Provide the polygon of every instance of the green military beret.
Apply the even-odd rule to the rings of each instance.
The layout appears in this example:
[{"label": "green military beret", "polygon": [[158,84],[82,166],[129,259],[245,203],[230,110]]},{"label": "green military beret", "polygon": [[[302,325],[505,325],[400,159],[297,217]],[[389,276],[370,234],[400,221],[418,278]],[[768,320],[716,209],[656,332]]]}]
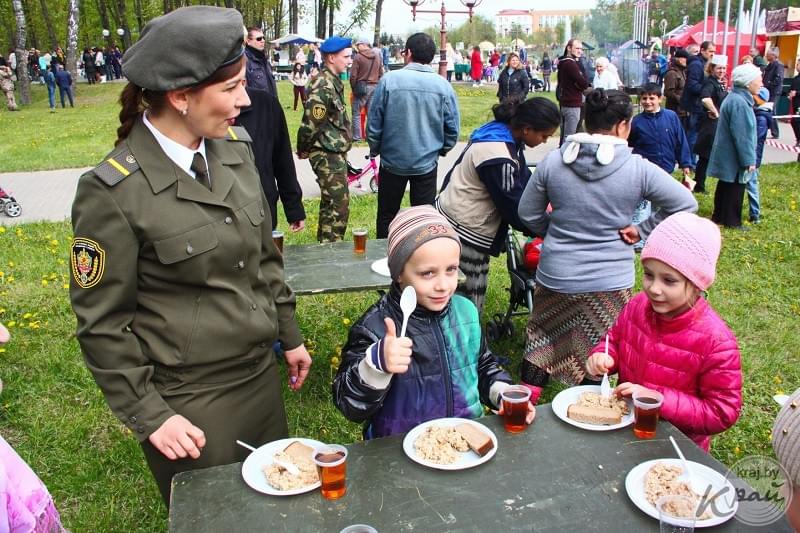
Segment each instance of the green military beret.
[{"label": "green military beret", "polygon": [[205,80],[221,67],[231,64],[243,55],[246,32],[241,14],[237,10],[207,6],[191,6],[177,9],[146,24],[138,41],[126,51],[122,59],[122,71],[129,81],[143,88],[156,91],[165,91],[194,85]]}]

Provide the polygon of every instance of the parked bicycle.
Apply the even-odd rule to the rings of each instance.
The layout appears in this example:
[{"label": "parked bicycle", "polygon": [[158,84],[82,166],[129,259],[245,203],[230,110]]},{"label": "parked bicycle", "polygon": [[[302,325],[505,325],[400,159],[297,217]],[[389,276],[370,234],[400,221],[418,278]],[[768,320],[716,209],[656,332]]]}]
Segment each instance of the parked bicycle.
[{"label": "parked bicycle", "polygon": [[378,164],[375,158],[368,155],[364,157],[369,160],[368,164],[361,168],[354,168],[348,160],[347,165],[347,179],[348,187],[356,181],[362,190],[366,190],[362,183],[362,178],[369,175],[369,187],[372,192],[376,193],[378,192],[379,176]]}]

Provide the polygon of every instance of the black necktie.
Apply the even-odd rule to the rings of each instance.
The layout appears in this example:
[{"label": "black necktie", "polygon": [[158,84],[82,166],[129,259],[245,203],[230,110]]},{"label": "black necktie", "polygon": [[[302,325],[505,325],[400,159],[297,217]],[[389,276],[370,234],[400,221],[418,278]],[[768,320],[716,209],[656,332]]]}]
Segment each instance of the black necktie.
[{"label": "black necktie", "polygon": [[211,185],[207,167],[204,157],[198,151],[194,156],[192,164],[190,168],[195,174],[196,181],[211,190]]}]

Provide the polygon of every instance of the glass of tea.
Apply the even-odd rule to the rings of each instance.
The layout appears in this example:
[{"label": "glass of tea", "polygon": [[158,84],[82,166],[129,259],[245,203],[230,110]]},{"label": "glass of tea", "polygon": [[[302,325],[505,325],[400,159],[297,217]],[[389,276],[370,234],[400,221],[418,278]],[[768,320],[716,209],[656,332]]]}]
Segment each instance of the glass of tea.
[{"label": "glass of tea", "polygon": [[501,393],[501,397],[503,412],[504,426],[506,431],[512,433],[518,433],[523,432],[527,425],[525,420],[528,412],[528,405],[531,392],[526,386],[516,385],[507,388]]},{"label": "glass of tea", "polygon": [[280,252],[283,253],[284,232],[279,230],[273,230],[272,233],[273,242]]},{"label": "glass of tea", "polygon": [[317,467],[321,483],[321,493],[324,498],[332,500],[340,498],[346,494],[346,461],[348,453],[346,447],[339,445],[327,445],[316,449],[312,453],[312,458]]},{"label": "glass of tea", "polygon": [[659,419],[660,408],[663,401],[663,395],[656,391],[649,391],[641,393],[635,391],[633,395],[634,409],[634,423],[633,430],[636,437],[642,439],[651,439],[655,437],[657,424]]},{"label": "glass of tea", "polygon": [[354,253],[358,254],[362,254],[366,253],[367,237],[368,232],[367,229],[359,228],[361,229],[353,229]]}]

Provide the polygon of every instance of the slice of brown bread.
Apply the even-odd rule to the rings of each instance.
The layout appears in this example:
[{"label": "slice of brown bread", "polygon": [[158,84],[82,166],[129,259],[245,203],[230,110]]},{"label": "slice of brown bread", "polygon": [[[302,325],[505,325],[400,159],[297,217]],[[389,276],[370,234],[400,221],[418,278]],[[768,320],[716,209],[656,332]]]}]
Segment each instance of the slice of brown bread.
[{"label": "slice of brown bread", "polygon": [[470,448],[476,453],[481,456],[486,455],[490,450],[494,448],[494,444],[490,436],[473,425],[469,423],[462,423],[454,427],[467,442]]},{"label": "slice of brown bread", "polygon": [[312,454],[315,450],[299,441],[294,441],[282,451],[297,461],[298,459],[308,461],[312,460]]},{"label": "slice of brown bread", "polygon": [[610,408],[581,406],[577,404],[568,405],[567,417],[578,422],[599,425],[613,425],[621,422],[622,416],[614,410]]}]

